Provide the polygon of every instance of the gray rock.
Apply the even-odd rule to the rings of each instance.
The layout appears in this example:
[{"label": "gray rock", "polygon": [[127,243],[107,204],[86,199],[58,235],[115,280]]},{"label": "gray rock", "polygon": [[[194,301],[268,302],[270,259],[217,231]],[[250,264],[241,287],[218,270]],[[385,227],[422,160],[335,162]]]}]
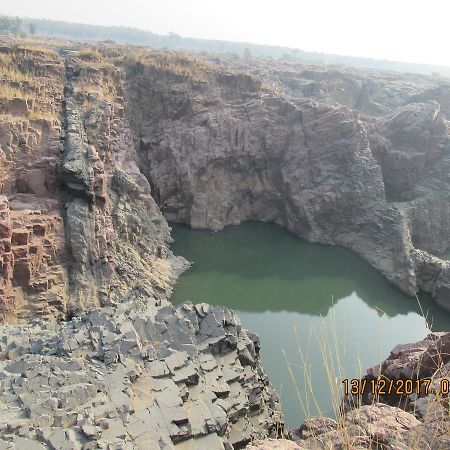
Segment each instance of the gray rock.
[{"label": "gray rock", "polygon": [[[426,78],[413,81],[380,74],[359,74],[349,71],[304,68],[297,73],[291,68],[289,78],[297,87],[288,89],[290,95],[259,89],[257,83],[246,84],[244,75],[236,72],[231,78],[241,80],[240,89],[229,94],[230,78],[224,77],[212,81],[192,99],[190,82],[178,82],[175,96],[170,80],[162,80],[157,92],[143,88],[148,81],[145,74],[129,74],[132,86],[131,119],[133,129],[141,133],[141,168],[154,187],[163,211],[168,219],[189,224],[194,228],[218,230],[229,224],[237,224],[247,220],[272,221],[310,241],[341,245],[356,252],[376,268],[393,284],[411,296],[420,291],[429,292],[441,305],[450,310],[450,277],[439,262],[434,271],[440,278],[424,280],[421,276],[427,271],[416,257],[416,249],[434,253],[445,250],[449,241],[448,207],[450,187],[448,178],[450,138],[446,118],[437,102],[414,103],[411,99],[434,84]],[[214,319],[206,311],[200,311],[202,334],[210,339],[217,338]],[[276,84],[283,83],[286,72],[279,73],[262,63],[261,72]],[[209,106],[190,108],[186,114],[172,115],[181,97],[188,103]],[[361,116],[347,107],[355,108],[378,117]]]},{"label": "gray rock", "polygon": [[[125,313],[119,313],[115,307],[93,310],[70,322],[58,324],[53,334],[43,332],[33,326],[13,327],[6,333],[7,325],[0,325],[8,338],[4,351],[16,347],[25,330],[30,333],[30,339],[16,360],[0,360],[1,388],[0,396],[5,412],[0,415],[0,437],[7,437],[6,429],[21,430],[23,437],[37,443],[36,439],[53,448],[66,449],[81,448],[81,442],[88,441],[106,447],[124,446],[142,448],[152,441],[163,448],[182,445],[206,445],[242,442],[275,434],[281,417],[275,392],[270,389],[252,340],[240,326],[239,321],[229,310],[218,307],[171,306],[168,302],[149,308],[147,303],[135,301]],[[120,345],[122,340],[137,342],[143,348],[160,349],[153,354],[153,361],[139,351],[130,355],[128,347]],[[187,351],[175,349],[180,335],[189,337],[188,342],[208,342],[202,352],[194,345]],[[179,331],[168,336],[147,331],[146,324],[157,321],[168,330],[177,327]],[[31,354],[33,332],[42,340],[42,354]],[[111,351],[117,352],[117,361],[104,357]],[[76,339],[78,346],[70,347],[60,344]],[[240,356],[244,349],[252,356],[251,360]],[[56,347],[65,349],[52,355],[47,354]],[[82,332],[82,327],[89,327],[89,334]],[[81,333],[84,337],[80,342],[75,338]],[[197,437],[212,437],[197,442]]]}]

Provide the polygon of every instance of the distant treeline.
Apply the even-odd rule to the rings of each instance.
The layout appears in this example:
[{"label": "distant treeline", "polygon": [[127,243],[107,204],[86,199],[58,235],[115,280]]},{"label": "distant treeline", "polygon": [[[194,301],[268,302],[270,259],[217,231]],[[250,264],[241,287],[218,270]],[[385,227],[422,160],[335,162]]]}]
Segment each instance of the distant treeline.
[{"label": "distant treeline", "polygon": [[22,19],[18,17],[12,17],[0,15],[0,35],[25,35],[28,33],[24,30],[24,26],[26,26],[29,33],[33,35],[36,33],[36,24],[32,21],[27,21],[26,25],[24,25]]},{"label": "distant treeline", "polygon": [[4,16],[0,16],[0,34],[17,34],[21,33],[22,29],[22,20],[18,17],[13,18],[13,17]]},{"label": "distant treeline", "polygon": [[285,47],[254,44],[250,43],[188,38],[172,33],[165,35],[159,35],[151,32],[129,27],[88,25],[41,19],[21,18],[22,32],[32,31],[38,34],[81,40],[112,40],[119,43],[125,43],[149,46],[156,48],[179,49],[198,52],[202,51],[233,54],[237,56],[252,56],[278,58],[290,58],[312,63],[336,65],[344,65],[362,68],[369,68],[407,72],[421,73],[429,75],[441,75],[450,77],[450,67],[421,64],[406,63],[393,61],[311,52]]}]

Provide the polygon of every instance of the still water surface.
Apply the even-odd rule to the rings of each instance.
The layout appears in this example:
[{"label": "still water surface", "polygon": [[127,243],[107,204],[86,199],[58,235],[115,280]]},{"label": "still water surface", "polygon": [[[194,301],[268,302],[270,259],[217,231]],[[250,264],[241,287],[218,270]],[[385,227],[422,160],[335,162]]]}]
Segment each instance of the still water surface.
[{"label": "still water surface", "polygon": [[[195,264],[180,278],[171,300],[177,304],[189,300],[195,303],[205,302],[215,305],[223,305],[233,309],[238,313],[244,327],[260,335],[263,364],[273,384],[280,394],[287,425],[294,426],[300,424],[307,414],[333,414],[330,390],[330,372],[339,387],[343,377],[357,377],[367,368],[385,358],[396,344],[410,342],[424,338],[429,330],[418,303],[395,289],[377,272],[358,256],[342,248],[307,243],[274,224],[247,223],[216,233],[194,230],[182,225],[173,225],[174,253],[184,256]],[[450,315],[437,308],[433,303],[423,300],[421,305],[434,331],[450,329]],[[300,392],[300,400],[290,372],[290,366]],[[305,387],[310,383],[314,394]]]}]

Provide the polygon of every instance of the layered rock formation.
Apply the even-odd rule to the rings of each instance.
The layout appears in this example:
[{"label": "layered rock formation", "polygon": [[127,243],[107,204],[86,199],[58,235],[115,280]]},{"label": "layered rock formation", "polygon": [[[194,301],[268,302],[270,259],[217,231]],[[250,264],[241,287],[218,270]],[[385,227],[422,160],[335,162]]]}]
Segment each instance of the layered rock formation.
[{"label": "layered rock formation", "polygon": [[[134,150],[120,94],[123,90],[123,72],[94,52],[70,51],[64,58],[51,49],[18,43],[0,48],[2,57],[7,63],[2,71],[3,114],[0,129],[0,155],[4,161],[1,174],[1,204],[2,274],[0,300],[3,315],[9,320],[26,321],[33,317],[64,318],[90,308],[123,300],[133,291],[158,292],[166,296],[170,292],[173,279],[186,263],[181,259],[174,259],[166,245],[169,238],[169,229],[150,193],[150,186],[135,164]],[[16,107],[21,101],[25,108]]]},{"label": "layered rock formation", "polygon": [[5,45],[0,47],[0,57],[2,61],[0,96],[0,159],[1,163],[0,176],[1,243],[0,248],[0,315],[8,320],[28,320],[38,317],[46,318],[65,317],[67,310],[67,271],[65,261],[65,232],[60,210],[60,187],[57,179],[60,163],[62,144],[61,111],[64,81],[64,65],[56,52],[46,48],[39,49],[28,45],[18,46]]},{"label": "layered rock formation", "polygon": [[175,257],[169,249],[170,230],[151,194],[150,184],[138,168],[133,138],[124,109],[125,76],[120,61],[124,53],[113,49],[96,50],[73,47],[50,49],[19,41],[2,46],[0,56],[5,64],[1,69],[0,174],[0,305],[3,323],[0,327],[0,401],[0,446],[6,448],[175,448],[240,448],[253,439],[277,435],[284,425],[277,398],[260,363],[258,338],[240,327],[239,319],[229,310],[203,305],[174,308],[168,301],[175,279],[189,264],[181,257]]},{"label": "layered rock formation", "polygon": [[[161,256],[171,257],[164,244],[170,236],[158,205],[169,220],[183,221],[194,227],[217,229],[246,220],[274,221],[310,241],[342,245],[356,251],[408,295],[427,290],[445,307],[448,301],[448,264],[434,256],[448,248],[448,162],[449,138],[444,81],[420,76],[398,76],[312,67],[296,67],[256,62],[254,70],[261,78],[224,66],[222,61],[203,61],[187,55],[138,50],[129,56],[124,48],[110,46],[57,52],[28,45],[3,45],[1,55],[6,64],[3,74],[2,167],[3,216],[27,209],[33,215],[44,215],[42,224],[50,230],[38,252],[35,241],[31,250],[45,259],[28,255],[31,239],[17,249],[18,268],[15,276],[8,229],[33,230],[34,222],[4,223],[2,302],[6,312],[11,304],[49,304],[42,294],[44,280],[33,280],[33,271],[43,278],[42,260],[47,261],[47,279],[58,285],[59,311],[70,314],[122,299],[144,271],[147,279],[164,270]],[[369,82],[373,87],[370,102],[383,106],[377,114],[364,102],[355,100],[350,85],[359,85],[367,95]],[[150,288],[170,292],[170,268],[165,279],[154,279]],[[52,216],[63,218],[63,227],[45,225]],[[304,86],[319,82],[321,95],[315,89]],[[287,72],[298,80],[294,89]],[[53,245],[54,258],[45,252]],[[436,102],[441,92],[443,107]],[[21,61],[22,73],[15,69]]]},{"label": "layered rock formation", "polygon": [[227,309],[188,304],[175,308],[167,300],[156,306],[149,297],[145,302],[134,301],[115,308],[108,307],[88,313],[61,325],[47,323],[19,328],[10,326],[1,326],[0,397],[0,445],[4,448],[61,448],[84,449],[97,448],[200,449],[241,448],[251,439],[276,434],[281,418],[276,398],[260,365],[258,354],[259,344],[256,337],[241,329],[239,319]]},{"label": "layered rock formation", "polygon": [[219,59],[241,71],[248,71],[251,66],[251,72],[265,81],[274,90],[280,94],[298,98],[313,98],[320,101],[339,104],[358,111],[365,115],[372,116],[383,116],[410,102],[417,103],[427,102],[433,100],[442,103],[448,117],[448,79],[438,75],[431,77],[408,73],[383,72],[376,70],[357,70],[350,67],[334,65],[329,66],[306,64],[298,61],[285,59],[277,60],[254,59],[249,61],[221,56]]},{"label": "layered rock formation", "polygon": [[[165,218],[215,230],[247,220],[272,221],[311,241],[342,245],[358,253],[384,274],[388,280],[410,295],[426,290],[445,308],[450,309],[450,264],[434,255],[448,248],[450,179],[448,108],[445,83],[431,78],[333,71],[321,68],[267,69],[267,63],[255,63],[254,74],[224,66],[222,61],[201,60],[188,55],[102,45],[89,49],[73,43],[49,43],[43,46],[15,40],[0,46],[0,312],[0,381],[0,438],[2,447],[77,448],[240,448],[252,440],[283,434],[282,417],[276,396],[260,364],[257,337],[242,329],[236,316],[226,309],[190,304],[175,308],[168,303],[173,284],[189,263],[169,251],[170,231]],[[379,429],[389,429],[400,442],[408,435],[383,419],[391,416],[407,422],[407,431],[420,427],[408,410],[401,412],[377,405],[346,413],[346,426],[370,443],[379,438]],[[300,445],[314,446],[318,442],[307,423],[301,433]],[[337,424],[320,428],[323,442],[337,437]],[[369,415],[373,427],[360,425]]]},{"label": "layered rock formation", "polygon": [[[296,95],[319,98],[307,90],[282,91],[287,85],[280,69],[254,68],[262,79],[212,62],[197,60],[187,55],[138,51],[136,56],[123,58],[127,50],[106,46],[100,49],[64,50],[61,58],[54,51],[3,46],[3,56],[13,68],[19,58],[26,58],[25,73],[19,76],[10,68],[3,75],[10,97],[17,85],[28,94],[1,103],[11,114],[4,116],[3,160],[3,192],[16,210],[31,206],[31,211],[64,217],[64,226],[47,239],[56,247],[47,278],[59,286],[59,309],[70,314],[122,299],[143,272],[146,280],[165,271],[163,255],[172,258],[164,245],[170,235],[157,205],[170,220],[183,221],[194,227],[217,229],[246,220],[274,221],[310,241],[342,245],[357,252],[383,273],[388,280],[410,295],[422,291],[430,292],[445,308],[448,301],[449,265],[433,255],[447,249],[449,233],[447,206],[448,122],[437,101],[416,103],[446,89],[438,81],[424,77],[398,77],[334,71],[305,68],[296,71],[298,80],[320,80],[325,102],[292,97]],[[33,295],[33,286],[44,284],[13,272],[10,251],[6,243],[2,303],[49,304],[40,291]],[[369,111],[331,92],[352,93],[344,86],[364,80],[377,86],[377,104],[384,106],[383,115],[363,116],[335,101],[363,111]],[[41,263],[32,261],[25,247],[17,251],[30,272]],[[153,280],[153,289],[170,292],[170,267],[166,279]],[[266,83],[278,75],[278,85],[270,88]],[[71,262],[69,274],[59,259]],[[388,92],[397,92],[398,85],[402,87],[394,101]],[[17,224],[16,229],[31,229],[33,225]],[[65,83],[64,106],[60,97]],[[128,252],[134,253],[130,265]]]},{"label": "layered rock formation", "polygon": [[171,292],[171,283],[186,263],[181,258],[174,259],[166,244],[169,239],[169,229],[150,193],[150,186],[136,166],[133,146],[128,125],[123,113],[123,98],[119,95],[123,90],[123,72],[94,52],[81,52],[66,56],[65,145],[62,157],[61,174],[64,185],[64,202],[67,239],[67,249],[72,259],[72,267],[69,275],[71,300],[69,313],[76,314],[90,308],[115,303],[139,292],[165,297]]},{"label": "layered rock formation", "polygon": [[[67,274],[62,262],[64,247],[64,228],[62,219],[57,212],[57,204],[40,200],[34,202],[26,196],[17,195],[9,202],[7,196],[0,196],[1,234],[2,263],[0,265],[4,275],[0,281],[0,295],[3,301],[0,306],[3,319],[15,320],[19,317],[23,320],[31,320],[37,317],[46,318],[56,318],[65,317],[67,310]],[[54,208],[46,210],[44,204],[49,204]]]},{"label": "layered rock formation", "polygon": [[[246,74],[230,71],[225,75],[221,66],[196,65],[187,59],[168,61],[155,53],[128,67],[128,91],[132,126],[139,139],[141,169],[150,181],[156,199],[167,218],[186,223],[196,228],[218,229],[247,220],[272,221],[311,241],[342,245],[358,253],[384,274],[388,280],[410,295],[424,290],[435,296],[443,307],[449,309],[448,264],[420,251],[437,252],[447,249],[446,208],[439,210],[447,201],[448,181],[440,167],[445,164],[450,147],[448,122],[437,103],[411,103],[414,96],[405,97],[403,106],[382,117],[362,116],[345,106],[290,97],[285,93],[269,88],[260,80]],[[431,211],[440,217],[436,220],[427,220]],[[410,94],[417,94],[420,84]]]}]

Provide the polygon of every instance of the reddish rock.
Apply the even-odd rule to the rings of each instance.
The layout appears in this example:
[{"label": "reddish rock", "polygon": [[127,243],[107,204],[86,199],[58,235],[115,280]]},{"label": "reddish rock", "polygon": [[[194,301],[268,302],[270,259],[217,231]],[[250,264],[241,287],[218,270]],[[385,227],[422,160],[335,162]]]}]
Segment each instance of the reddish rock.
[{"label": "reddish rock", "polygon": [[43,279],[43,280],[36,282],[32,284],[32,288],[38,292],[46,292],[49,288],[49,283],[47,279]]},{"label": "reddish rock", "polygon": [[11,226],[9,221],[0,221],[0,239],[9,238],[11,237]]},{"label": "reddish rock", "polygon": [[17,245],[12,247],[12,251],[14,255],[16,260],[21,259],[25,259],[28,257],[29,251],[29,246],[27,245],[23,245],[19,246]]},{"label": "reddish rock", "polygon": [[42,247],[37,245],[30,245],[29,249],[29,253],[32,254],[37,255],[39,251]]},{"label": "reddish rock", "polygon": [[[14,80],[14,72],[2,81],[19,90],[27,90],[28,95],[36,87],[36,100],[29,100],[22,98],[8,99],[0,98],[0,112],[7,113],[0,123],[0,192],[5,195],[0,195],[0,306],[1,320],[26,320],[37,317],[63,317],[66,309],[67,276],[62,268],[65,248],[64,224],[59,210],[60,198],[58,173],[61,162],[61,144],[62,130],[59,118],[62,107],[65,69],[62,59],[58,55],[38,54],[30,50],[27,54],[27,60],[33,67],[32,73],[33,83],[24,85],[23,80]],[[56,297],[53,306],[44,308],[43,312],[35,311],[51,288],[48,281],[54,272],[64,274],[51,280]],[[29,116],[31,109],[50,118],[37,119]],[[23,57],[18,49],[10,49],[15,58]],[[54,60],[51,65],[47,64],[49,58]],[[23,66],[22,71],[28,68]]]},{"label": "reddish rock", "polygon": [[14,98],[8,102],[5,106],[5,111],[13,116],[24,117],[28,117],[30,113],[32,106],[32,101],[20,98]]},{"label": "reddish rock", "polygon": [[251,443],[244,448],[247,450],[305,450],[305,447],[301,447],[299,444],[289,440],[283,439],[265,439],[263,440],[259,440]]},{"label": "reddish rock", "polygon": [[3,258],[3,273],[5,281],[6,282],[12,278],[13,274],[14,258],[14,254],[11,252],[6,252],[2,254]]},{"label": "reddish rock", "polygon": [[15,282],[19,285],[26,287],[30,286],[32,271],[31,273],[31,268],[28,260],[24,259],[16,261],[14,268],[13,278]]},{"label": "reddish rock", "polygon": [[367,378],[376,378],[380,375],[389,379],[397,380],[400,379],[419,379],[431,376],[438,368],[450,361],[450,333],[430,333],[424,340],[414,343],[397,345],[391,352],[388,358],[381,363],[381,365],[375,366],[367,370]]},{"label": "reddish rock", "polygon": [[30,241],[30,231],[26,229],[21,229],[17,230],[17,229],[12,231],[12,236],[11,241],[13,246],[15,245],[20,246],[24,245],[28,245]]},{"label": "reddish rock", "polygon": [[[396,407],[392,407],[381,403],[375,403],[370,405],[354,409],[341,418],[339,422],[335,422],[330,419],[312,418],[308,420],[308,426],[309,432],[305,435],[298,433],[294,438],[296,442],[302,449],[361,449],[365,448],[402,449],[416,448],[411,446],[415,441],[414,433],[421,423],[412,415]],[[420,448],[430,448],[428,447],[416,447]],[[327,426],[323,426],[325,421]]]},{"label": "reddish rock", "polygon": [[45,236],[46,232],[46,228],[47,228],[44,224],[40,223],[38,224],[34,224],[33,227],[33,234],[37,236]]},{"label": "reddish rock", "polygon": [[48,192],[46,185],[46,181],[47,173],[42,169],[32,169],[25,172],[21,174],[17,181],[17,186],[19,192],[29,193],[38,195],[43,196]]},{"label": "reddish rock", "polygon": [[3,238],[5,239],[0,239],[0,255],[5,252],[10,252],[11,250],[11,240],[8,238]]}]

